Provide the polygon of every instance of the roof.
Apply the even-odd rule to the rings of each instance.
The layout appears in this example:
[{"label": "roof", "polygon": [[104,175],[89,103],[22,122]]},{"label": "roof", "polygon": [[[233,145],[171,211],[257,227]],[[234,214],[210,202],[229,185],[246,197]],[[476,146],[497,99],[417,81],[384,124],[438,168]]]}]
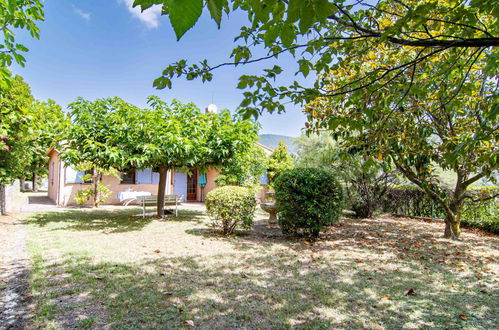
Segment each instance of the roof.
[{"label": "roof", "polygon": [[45,153],[45,157],[46,156],[48,157],[52,152],[56,152],[56,153],[60,154],[60,151],[55,148],[56,147],[52,147]]},{"label": "roof", "polygon": [[260,143],[256,142],[254,142],[255,145],[261,148],[265,151],[269,153],[273,153],[271,152],[275,151],[271,148]]}]

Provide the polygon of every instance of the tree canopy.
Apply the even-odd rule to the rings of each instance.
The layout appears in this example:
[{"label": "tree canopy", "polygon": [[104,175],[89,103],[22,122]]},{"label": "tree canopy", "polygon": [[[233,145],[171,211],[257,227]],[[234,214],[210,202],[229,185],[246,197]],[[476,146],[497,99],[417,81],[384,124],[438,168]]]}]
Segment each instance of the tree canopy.
[{"label": "tree canopy", "polygon": [[[391,163],[409,180],[421,188],[446,210],[446,236],[459,238],[460,230],[459,225],[464,200],[471,197],[467,191],[468,187],[484,177],[491,178],[499,166],[498,122],[497,83],[487,72],[488,63],[485,58],[475,58],[471,61],[465,57],[453,58],[454,66],[448,70],[447,75],[435,79],[432,75],[448,54],[438,54],[435,59],[412,67],[409,71],[391,78],[391,83],[359,90],[339,97],[318,99],[307,106],[310,128],[332,130],[345,141],[344,146],[374,159]],[[382,49],[374,49],[371,60],[362,59],[362,62],[352,60],[349,65],[328,74],[335,77],[344,77],[351,66],[367,71],[373,63],[399,63],[420,51],[407,51],[405,58],[391,58],[390,54]],[[451,189],[438,177],[439,168],[455,172],[456,185]],[[415,87],[405,89],[407,82]],[[401,87],[394,90],[393,86]]]},{"label": "tree canopy", "polygon": [[190,169],[197,168],[204,172],[208,167],[220,168],[229,162],[235,156],[246,153],[257,139],[258,126],[252,120],[244,120],[238,116],[232,116],[229,111],[223,111],[217,114],[208,114],[201,112],[193,103],[183,104],[175,99],[169,104],[152,95],[148,100],[149,108],[144,109],[133,106],[118,98],[98,99],[94,101],[80,99],[69,105],[72,127],[64,144],[63,158],[75,165],[88,161],[96,167],[105,170],[112,168],[123,170],[134,168],[151,168],[159,173],[158,200],[158,216],[164,217],[163,201],[166,188],[167,171],[173,169]]},{"label": "tree canopy", "polygon": [[22,54],[29,50],[23,45],[16,42],[15,33],[18,30],[25,30],[34,38],[38,39],[40,31],[35,22],[44,20],[43,3],[39,0],[0,0],[0,34],[2,37],[0,40],[0,88],[5,88],[10,80],[11,74],[8,68],[14,61],[23,67],[26,61]]},{"label": "tree canopy", "polygon": [[[432,82],[447,74],[455,65],[456,59],[465,58],[469,65],[478,60],[485,61],[484,72],[490,76],[496,74],[499,39],[499,8],[494,0],[452,1],[387,0],[375,2],[359,0],[353,3],[345,0],[328,1],[324,0],[270,0],[265,2],[248,0],[189,1],[136,0],[134,4],[145,10],[155,4],[163,6],[163,14],[168,16],[178,38],[182,37],[197,21],[205,5],[219,27],[222,23],[223,12],[241,11],[246,12],[249,24],[243,27],[235,39],[237,43],[230,56],[230,61],[212,65],[206,60],[196,64],[181,60],[168,66],[154,83],[157,88],[171,88],[173,78],[184,77],[189,80],[199,78],[205,81],[211,80],[214,71],[223,66],[234,66],[277,58],[286,52],[295,57],[297,65],[296,73],[305,76],[313,73],[318,78],[313,87],[301,85],[297,80],[288,85],[279,85],[275,79],[286,69],[275,64],[262,71],[260,75],[241,75],[238,87],[246,90],[241,105],[244,114],[257,116],[263,111],[285,111],[285,103],[306,104],[320,97],[332,98],[368,88],[386,85],[398,90],[401,86],[392,84],[393,77],[403,75],[422,63],[432,62],[436,64],[430,80],[420,88],[420,92],[428,90]],[[352,59],[361,60],[373,56],[373,49],[382,49],[390,59],[402,59],[396,62],[372,62],[367,71],[361,66],[348,65]],[[343,78],[329,75],[330,71],[338,71],[345,68],[349,68]],[[268,52],[262,57],[253,56],[262,47]],[[403,89],[415,88],[410,79],[405,82]]]},{"label": "tree canopy", "polygon": [[5,185],[22,176],[26,165],[30,162],[30,153],[25,151],[29,146],[30,136],[33,131],[30,109],[34,100],[31,94],[31,90],[21,77],[16,76],[12,79],[10,88],[6,89],[0,89],[0,185]]}]

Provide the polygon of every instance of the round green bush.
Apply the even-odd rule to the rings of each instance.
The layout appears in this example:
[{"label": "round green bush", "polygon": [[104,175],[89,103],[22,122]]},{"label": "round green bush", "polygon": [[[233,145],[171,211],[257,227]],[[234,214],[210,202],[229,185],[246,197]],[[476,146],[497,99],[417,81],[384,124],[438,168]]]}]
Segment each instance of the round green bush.
[{"label": "round green bush", "polygon": [[206,199],[206,205],[207,213],[217,226],[221,226],[224,234],[232,234],[237,227],[246,228],[244,229],[251,228],[256,207],[256,200],[254,191],[248,188],[236,186],[223,186],[215,189],[207,194]]},{"label": "round green bush", "polygon": [[296,168],[282,173],[276,180],[274,185],[276,204],[278,211],[278,222],[284,234],[304,234],[312,238],[317,238],[320,232],[326,226],[334,224],[341,214],[343,203],[343,194],[341,186],[331,173],[320,169],[304,168]]}]

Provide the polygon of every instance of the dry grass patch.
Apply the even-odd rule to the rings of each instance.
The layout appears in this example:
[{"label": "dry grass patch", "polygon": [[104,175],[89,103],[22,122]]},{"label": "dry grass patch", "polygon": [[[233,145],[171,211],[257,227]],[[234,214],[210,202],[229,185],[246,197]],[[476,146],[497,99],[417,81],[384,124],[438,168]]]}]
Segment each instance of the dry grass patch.
[{"label": "dry grass patch", "polygon": [[34,271],[32,275],[33,293],[37,302],[37,326],[91,328],[178,328],[194,326],[201,328],[320,328],[343,327],[374,328],[423,328],[427,327],[466,328],[492,328],[498,325],[498,238],[464,230],[462,243],[441,239],[441,224],[416,222],[412,220],[385,218],[370,220],[343,219],[314,245],[283,237],[277,228],[268,229],[262,222],[264,215],[258,212],[255,230],[224,238],[209,226],[209,222],[201,209],[182,209],[179,217],[163,221],[130,217],[140,211],[135,208],[111,208],[103,210],[88,210],[41,214],[27,220]]}]

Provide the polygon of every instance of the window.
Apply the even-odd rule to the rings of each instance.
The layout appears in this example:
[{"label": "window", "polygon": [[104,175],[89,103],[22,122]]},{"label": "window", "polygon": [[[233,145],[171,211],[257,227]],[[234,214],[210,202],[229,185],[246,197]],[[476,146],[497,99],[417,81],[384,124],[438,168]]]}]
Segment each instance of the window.
[{"label": "window", "polygon": [[121,184],[135,184],[135,169],[132,169],[121,173]]},{"label": "window", "polygon": [[51,179],[50,181],[52,185],[54,184],[55,168],[55,163],[53,160],[51,163]]}]

